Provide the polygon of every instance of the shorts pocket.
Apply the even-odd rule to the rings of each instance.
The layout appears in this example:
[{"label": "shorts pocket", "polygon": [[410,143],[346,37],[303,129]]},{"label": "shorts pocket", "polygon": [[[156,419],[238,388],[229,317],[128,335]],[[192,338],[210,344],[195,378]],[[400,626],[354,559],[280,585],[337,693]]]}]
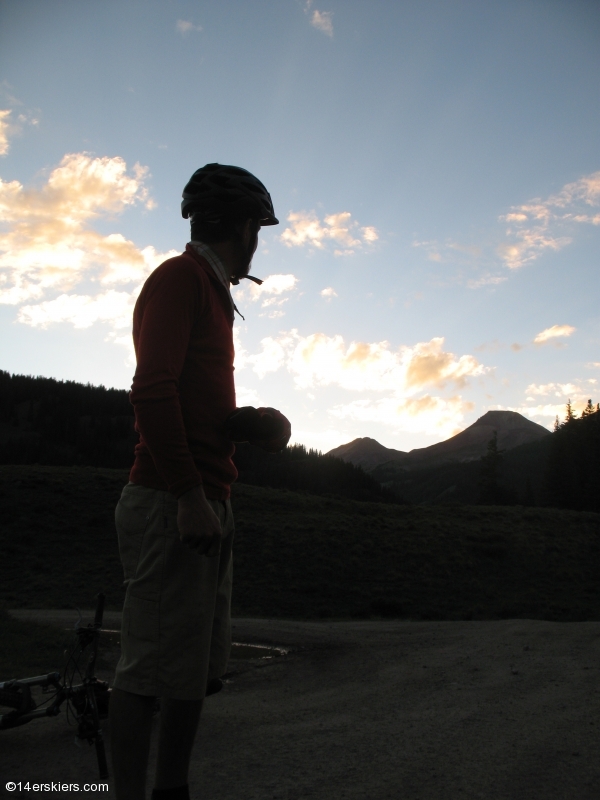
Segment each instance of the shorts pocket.
[{"label": "shorts pocket", "polygon": [[117,531],[119,552],[123,568],[125,585],[135,577],[139,561],[143,539],[151,520],[153,504],[152,502],[139,502],[138,498],[129,497],[124,493],[115,510],[115,520]]},{"label": "shorts pocket", "polygon": [[124,610],[124,630],[126,630],[128,637],[141,641],[152,642],[158,643],[159,633],[159,624],[158,601],[154,601],[129,594],[126,599]]}]

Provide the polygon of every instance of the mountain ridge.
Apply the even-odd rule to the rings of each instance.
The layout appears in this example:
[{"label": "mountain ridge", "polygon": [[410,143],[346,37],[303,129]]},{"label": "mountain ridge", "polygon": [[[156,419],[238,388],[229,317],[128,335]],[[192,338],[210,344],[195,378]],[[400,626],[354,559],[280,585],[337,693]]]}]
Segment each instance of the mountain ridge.
[{"label": "mountain ridge", "polygon": [[359,438],[331,450],[326,454],[348,461],[369,471],[385,463],[393,461],[407,470],[452,462],[465,462],[477,460],[486,453],[487,445],[496,430],[498,437],[498,447],[503,450],[510,450],[523,444],[540,440],[551,433],[545,428],[514,411],[492,410],[485,414],[461,432],[444,441],[422,448],[417,448],[407,452],[386,447],[370,437]]}]

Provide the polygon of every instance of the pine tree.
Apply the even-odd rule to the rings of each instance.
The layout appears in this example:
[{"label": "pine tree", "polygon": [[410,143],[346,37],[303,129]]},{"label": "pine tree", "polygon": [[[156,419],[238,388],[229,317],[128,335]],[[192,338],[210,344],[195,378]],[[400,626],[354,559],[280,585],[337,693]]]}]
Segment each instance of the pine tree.
[{"label": "pine tree", "polygon": [[597,477],[600,472],[600,408],[594,407],[590,399],[578,420],[573,412],[570,401],[567,405],[565,421],[553,432],[544,481],[547,501],[549,505],[561,508],[596,511],[600,511],[600,495],[597,484]]},{"label": "pine tree", "polygon": [[586,406],[582,412],[581,417],[583,418],[592,414],[595,413],[595,410],[590,397],[588,401]]},{"label": "pine tree", "polygon": [[504,451],[498,448],[497,437],[497,431],[494,431],[492,439],[488,442],[486,454],[481,457],[480,487],[479,502],[482,504],[498,504],[504,502],[505,498],[505,493],[498,483],[498,477],[499,469]]}]

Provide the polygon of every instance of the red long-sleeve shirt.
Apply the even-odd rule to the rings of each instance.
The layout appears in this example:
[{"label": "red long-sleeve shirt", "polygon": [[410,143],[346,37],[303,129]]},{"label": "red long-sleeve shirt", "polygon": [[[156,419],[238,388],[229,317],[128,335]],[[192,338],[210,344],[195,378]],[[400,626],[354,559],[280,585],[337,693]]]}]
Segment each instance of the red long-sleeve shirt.
[{"label": "red long-sleeve shirt", "polygon": [[197,485],[203,483],[206,496],[213,499],[227,499],[230,485],[238,475],[231,458],[236,449],[224,430],[225,421],[235,408],[233,325],[231,302],[224,286],[220,284],[209,264],[188,245],[184,254],[165,261],[147,279],[135,306],[133,318],[133,336],[137,362],[130,398],[135,410],[136,428],[140,434],[140,441],[135,450],[135,461],[130,474],[131,482],[171,492],[177,497]]}]

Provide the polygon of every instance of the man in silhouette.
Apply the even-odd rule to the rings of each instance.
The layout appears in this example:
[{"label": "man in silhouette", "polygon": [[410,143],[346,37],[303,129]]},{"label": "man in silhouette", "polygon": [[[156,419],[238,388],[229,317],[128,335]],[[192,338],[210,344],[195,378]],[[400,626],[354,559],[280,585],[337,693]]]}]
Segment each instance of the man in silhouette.
[{"label": "man in silhouette", "polygon": [[261,226],[277,224],[270,196],[260,180],[241,168],[210,163],[195,172],[183,191],[182,216],[191,219],[191,240],[184,253],[163,263],[147,278],[134,309],[133,332],[137,365],[130,396],[140,437],[130,478],[115,512],[126,588],[121,637],[121,652],[110,702],[111,741],[115,789],[118,800],[144,800],[153,711],[160,697],[160,722],[154,800],[189,800],[188,767],[205,694],[219,690],[230,651],[231,560],[233,525],[229,493],[237,474],[232,458],[235,441],[249,441],[275,453],[286,445],[291,433],[289,422],[275,409],[236,408],[233,375],[234,352],[232,330],[235,308],[229,287],[248,275]]}]

